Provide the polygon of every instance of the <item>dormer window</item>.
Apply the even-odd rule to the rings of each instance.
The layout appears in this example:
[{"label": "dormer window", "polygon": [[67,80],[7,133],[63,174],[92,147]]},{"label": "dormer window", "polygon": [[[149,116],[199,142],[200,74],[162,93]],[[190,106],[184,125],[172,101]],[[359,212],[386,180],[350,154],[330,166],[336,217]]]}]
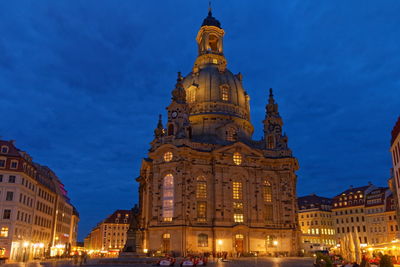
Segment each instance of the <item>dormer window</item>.
[{"label": "dormer window", "polygon": [[2,146],[1,147],[1,153],[6,154],[7,154],[9,150],[8,146],[4,146],[6,145]]},{"label": "dormer window", "polygon": [[229,101],[229,87],[227,85],[223,85],[220,87],[221,91],[221,97],[222,101]]},{"label": "dormer window", "polygon": [[228,128],[226,132],[226,140],[229,141],[236,141],[237,134],[235,129],[233,128]]},{"label": "dormer window", "polygon": [[191,103],[195,102],[196,98],[196,89],[194,86],[193,88],[189,88],[188,93],[188,102]]}]

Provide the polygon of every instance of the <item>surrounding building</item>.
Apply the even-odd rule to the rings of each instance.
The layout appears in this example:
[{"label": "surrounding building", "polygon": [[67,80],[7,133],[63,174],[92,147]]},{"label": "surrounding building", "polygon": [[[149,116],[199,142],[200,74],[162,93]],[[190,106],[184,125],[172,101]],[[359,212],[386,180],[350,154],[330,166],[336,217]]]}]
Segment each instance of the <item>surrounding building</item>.
[{"label": "surrounding building", "polygon": [[389,186],[393,193],[394,200],[396,205],[397,223],[400,224],[400,168],[400,116],[397,122],[394,127],[391,134],[392,138],[391,139],[391,145],[390,150],[392,158],[393,167],[391,173],[392,173],[391,178],[389,181]]},{"label": "surrounding building", "polygon": [[368,245],[375,245],[383,243],[389,243],[395,239],[398,232],[398,226],[396,221],[396,217],[394,200],[392,192],[387,188],[376,188],[369,193],[366,197],[366,201],[365,208],[367,227],[368,235]]},{"label": "surrounding building", "polygon": [[130,219],[132,215],[131,210],[116,210],[113,214],[109,216],[104,220],[99,223],[89,234],[84,240],[84,247],[89,250],[107,253],[119,253],[124,246],[126,241],[126,234],[129,227]]},{"label": "surrounding building", "polygon": [[359,239],[360,244],[368,244],[368,236],[365,212],[365,196],[376,188],[370,183],[369,185],[355,188],[351,187],[347,190],[338,195],[333,198],[333,206],[332,208],[336,230],[336,241],[339,245],[348,235],[352,238],[357,238]]},{"label": "surrounding building", "polygon": [[334,223],[332,213],[332,199],[327,198],[311,194],[311,195],[300,197],[298,199],[298,214],[299,222],[302,233],[303,248],[305,252],[311,252],[321,250],[328,250],[336,244],[335,231]]},{"label": "surrounding building", "polygon": [[[49,168],[33,162],[29,154],[16,148],[13,141],[8,141],[0,140],[0,252],[6,257],[16,261],[24,261],[35,258],[62,253],[76,241],[76,232],[74,232],[70,214],[67,212],[74,209],[69,200],[60,180]],[[62,214],[64,231],[62,237],[57,235],[57,230],[58,214]],[[59,205],[60,199],[63,199],[64,209],[60,210]],[[80,219],[77,216],[76,222]]]},{"label": "surrounding building", "polygon": [[172,93],[172,102],[167,108],[168,114],[165,129],[160,117],[148,156],[143,160],[140,175],[137,180],[140,184],[140,227],[143,231],[140,246],[144,251],[165,252],[173,252],[177,255],[184,255],[188,253],[217,252],[225,252],[236,254],[255,252],[262,254],[297,254],[300,249],[300,231],[297,217],[296,184],[297,178],[295,171],[299,168],[297,160],[288,147],[288,139],[282,130],[283,124],[271,88],[263,124],[264,136],[259,140],[254,140],[252,136],[254,128],[250,120],[250,98],[243,86],[241,73],[234,74],[227,69],[227,61],[224,55],[223,38],[225,33],[219,21],[214,18],[210,10],[197,35],[198,55],[191,72],[183,78],[179,73],[176,86]]},{"label": "surrounding building", "polygon": [[389,188],[377,187],[371,184],[361,187],[349,189],[336,196],[333,200],[333,217],[335,222],[337,243],[340,244],[343,240],[354,239],[358,239],[357,242],[362,246],[372,246],[384,243],[389,243],[395,239],[398,233],[398,225],[396,220],[397,216],[396,217],[394,198],[393,194]]}]

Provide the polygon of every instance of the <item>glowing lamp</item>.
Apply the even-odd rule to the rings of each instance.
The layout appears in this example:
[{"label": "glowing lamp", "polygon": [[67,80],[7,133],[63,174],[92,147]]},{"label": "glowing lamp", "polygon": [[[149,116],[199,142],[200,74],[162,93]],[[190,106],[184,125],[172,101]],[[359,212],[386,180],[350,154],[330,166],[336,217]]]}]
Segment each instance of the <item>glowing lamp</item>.
[{"label": "glowing lamp", "polygon": [[276,246],[278,245],[278,241],[274,240],[276,241],[273,241],[273,245]]},{"label": "glowing lamp", "polygon": [[216,241],[218,242],[218,245],[222,245],[223,243],[223,241],[221,240]]}]

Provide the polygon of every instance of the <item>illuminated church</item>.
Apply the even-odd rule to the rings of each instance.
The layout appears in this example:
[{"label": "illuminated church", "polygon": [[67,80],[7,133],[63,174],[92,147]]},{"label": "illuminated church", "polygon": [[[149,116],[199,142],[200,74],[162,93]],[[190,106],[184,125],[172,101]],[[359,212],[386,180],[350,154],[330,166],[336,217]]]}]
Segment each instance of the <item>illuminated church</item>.
[{"label": "illuminated church", "polygon": [[296,171],[299,167],[296,159],[288,147],[288,138],[282,132],[283,123],[271,89],[268,97],[265,117],[263,121],[264,135],[261,140],[253,140],[252,136],[254,128],[250,120],[250,98],[243,86],[241,73],[233,74],[227,67],[227,61],[224,55],[223,38],[225,33],[219,21],[214,18],[210,10],[197,35],[198,56],[190,73],[183,77],[179,73],[176,85],[172,92],[171,102],[167,109],[167,121],[163,123],[161,116],[154,132],[155,136],[147,157],[143,160],[139,178],[139,222],[141,230],[141,246],[145,251],[180,255],[208,252],[212,253],[227,252],[234,255],[255,252],[272,255],[278,252],[293,255],[299,251],[299,230],[296,214]]}]

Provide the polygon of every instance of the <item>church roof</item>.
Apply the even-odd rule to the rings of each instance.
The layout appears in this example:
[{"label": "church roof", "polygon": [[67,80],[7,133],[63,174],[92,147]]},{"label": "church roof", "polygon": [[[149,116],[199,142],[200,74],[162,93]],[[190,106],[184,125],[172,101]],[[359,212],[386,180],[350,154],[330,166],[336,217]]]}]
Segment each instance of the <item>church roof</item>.
[{"label": "church roof", "polygon": [[221,23],[215,18],[212,16],[211,8],[208,13],[208,15],[203,21],[202,26],[214,26],[222,29],[221,27]]}]

